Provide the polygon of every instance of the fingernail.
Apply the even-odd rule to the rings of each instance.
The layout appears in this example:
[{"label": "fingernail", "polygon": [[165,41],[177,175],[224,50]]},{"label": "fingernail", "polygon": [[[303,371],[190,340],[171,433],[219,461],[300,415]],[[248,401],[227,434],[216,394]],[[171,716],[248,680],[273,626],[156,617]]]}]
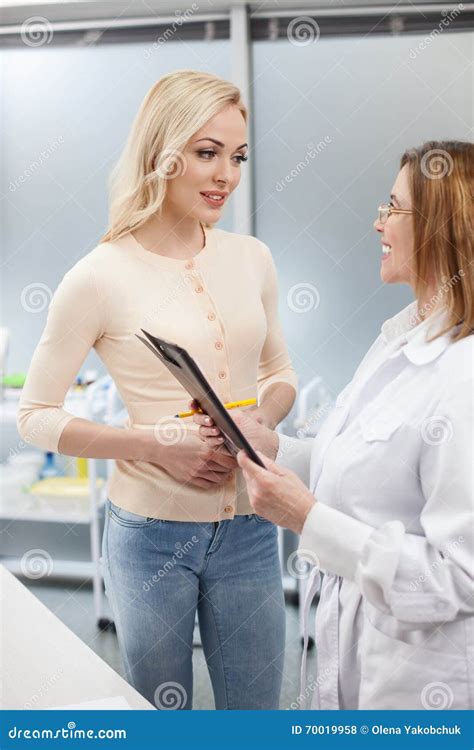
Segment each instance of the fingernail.
[{"label": "fingernail", "polygon": [[206,418],[205,421],[205,423],[209,425],[211,424],[211,420],[210,418]]}]

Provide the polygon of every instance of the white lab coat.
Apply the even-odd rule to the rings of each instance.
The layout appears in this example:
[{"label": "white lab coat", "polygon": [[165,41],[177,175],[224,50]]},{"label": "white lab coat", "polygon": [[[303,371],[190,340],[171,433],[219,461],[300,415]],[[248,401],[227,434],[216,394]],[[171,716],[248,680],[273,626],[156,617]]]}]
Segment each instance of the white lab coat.
[{"label": "white lab coat", "polygon": [[[324,573],[316,617],[317,678],[303,688],[312,697],[311,707],[325,709],[406,709],[439,708],[465,709],[474,707],[473,668],[474,647],[473,534],[473,393],[474,336],[470,335],[453,344],[448,334],[428,342],[443,320],[442,313],[416,326],[416,302],[382,325],[382,331],[338,400],[314,441],[301,441],[281,435],[277,462],[297,472],[314,493],[317,500],[304,525],[299,548],[301,555],[317,563]],[[317,566],[310,577],[311,595],[318,587]]]}]

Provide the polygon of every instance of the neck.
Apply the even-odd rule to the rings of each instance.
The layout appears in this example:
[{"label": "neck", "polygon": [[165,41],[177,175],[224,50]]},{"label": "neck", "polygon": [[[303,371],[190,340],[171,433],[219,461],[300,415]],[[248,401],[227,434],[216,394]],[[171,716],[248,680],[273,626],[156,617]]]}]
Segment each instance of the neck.
[{"label": "neck", "polygon": [[421,321],[427,318],[441,307],[441,301],[439,292],[433,287],[428,289],[421,295],[417,297],[417,303],[418,315]]},{"label": "neck", "polygon": [[200,252],[204,245],[203,231],[200,222],[192,217],[174,215],[172,211],[163,209],[159,216],[155,215],[151,217],[133,233],[138,242],[148,251],[172,258],[185,259],[193,256]]}]

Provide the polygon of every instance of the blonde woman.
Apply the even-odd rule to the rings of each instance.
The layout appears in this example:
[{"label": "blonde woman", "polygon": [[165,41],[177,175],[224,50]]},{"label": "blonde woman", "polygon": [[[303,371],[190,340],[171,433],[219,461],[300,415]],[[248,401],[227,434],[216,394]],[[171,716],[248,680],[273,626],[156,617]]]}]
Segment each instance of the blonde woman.
[{"label": "blonde woman", "polygon": [[[302,706],[310,695],[314,709],[388,709],[473,708],[473,561],[474,349],[474,240],[473,225],[474,145],[466,142],[430,142],[404,153],[388,204],[380,206],[375,224],[381,243],[381,279],[386,283],[410,284],[417,300],[382,325],[381,331],[313,443],[286,438],[254,423],[241,425],[252,443],[270,458],[266,472],[241,453],[238,461],[243,468],[254,509],[266,517],[301,534],[300,553],[315,564],[311,593],[319,586],[319,566],[325,571],[316,618],[317,678],[304,685],[296,704]],[[204,436],[213,442],[216,438],[203,417],[195,415]]]},{"label": "blonde woman", "polygon": [[[44,333],[34,355],[21,401],[18,423],[20,432],[45,449],[68,455],[116,459],[116,467],[110,482],[103,545],[104,575],[128,680],[158,708],[192,708],[192,635],[197,610],[203,646],[218,709],[278,709],[284,651],[285,615],[275,526],[254,513],[234,458],[220,445],[212,449],[200,438],[192,421],[173,417],[187,407],[189,396],[134,335],[142,328],[185,347],[194,356],[223,402],[258,397],[258,406],[251,417],[273,429],[288,412],[295,398],[295,376],[278,323],[276,275],[270,252],[260,241],[213,228],[240,179],[241,165],[247,158],[247,113],[235,86],[206,73],[182,71],[165,76],[150,89],[141,106],[111,184],[110,226],[101,243],[67,272],[52,300]],[[65,395],[90,348],[94,347],[115,382],[130,416],[125,430],[102,426],[67,413],[62,407]]]}]

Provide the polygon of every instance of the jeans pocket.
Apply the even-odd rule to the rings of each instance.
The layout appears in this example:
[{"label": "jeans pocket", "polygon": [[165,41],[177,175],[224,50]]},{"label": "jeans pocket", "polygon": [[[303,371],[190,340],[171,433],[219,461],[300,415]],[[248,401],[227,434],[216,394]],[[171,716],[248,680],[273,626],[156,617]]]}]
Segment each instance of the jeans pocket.
[{"label": "jeans pocket", "polygon": [[146,527],[160,523],[162,520],[151,517],[146,517],[127,510],[120,507],[111,502],[109,498],[109,506],[108,511],[110,519],[122,526],[133,528]]}]

